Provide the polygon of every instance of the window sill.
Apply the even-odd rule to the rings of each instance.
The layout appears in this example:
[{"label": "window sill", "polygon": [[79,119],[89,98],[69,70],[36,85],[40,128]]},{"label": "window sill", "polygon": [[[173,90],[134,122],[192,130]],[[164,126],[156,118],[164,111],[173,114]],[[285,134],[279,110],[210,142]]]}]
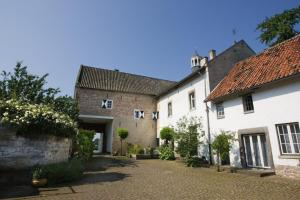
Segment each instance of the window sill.
[{"label": "window sill", "polygon": [[226,117],[224,116],[217,116],[217,119],[224,119]]},{"label": "window sill", "polygon": [[300,155],[282,155],[278,156],[278,158],[283,159],[300,159]]},{"label": "window sill", "polygon": [[254,113],[254,110],[250,110],[252,111],[244,111],[244,114],[247,114]]}]

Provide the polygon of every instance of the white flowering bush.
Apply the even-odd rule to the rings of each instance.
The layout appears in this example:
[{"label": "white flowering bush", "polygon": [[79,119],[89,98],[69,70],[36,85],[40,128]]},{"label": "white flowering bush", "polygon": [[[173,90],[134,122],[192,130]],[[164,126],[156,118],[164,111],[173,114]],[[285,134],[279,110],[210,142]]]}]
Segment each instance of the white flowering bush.
[{"label": "white flowering bush", "polygon": [[60,136],[72,136],[76,134],[77,130],[77,125],[75,121],[68,115],[63,113],[55,112],[53,108],[49,105],[41,104],[36,104],[22,103],[18,101],[14,100],[0,100],[0,122],[3,126],[12,127],[16,129],[18,133],[27,135],[28,134],[48,134]]}]

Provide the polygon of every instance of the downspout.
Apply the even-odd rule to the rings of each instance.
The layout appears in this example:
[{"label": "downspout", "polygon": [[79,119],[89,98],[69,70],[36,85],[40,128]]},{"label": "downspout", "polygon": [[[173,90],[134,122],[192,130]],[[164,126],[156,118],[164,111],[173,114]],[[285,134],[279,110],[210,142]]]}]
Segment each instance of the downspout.
[{"label": "downspout", "polygon": [[[205,100],[205,106],[207,118],[207,128],[208,140],[209,156],[209,161],[211,165],[213,163],[212,160],[211,142],[211,140],[210,126],[209,113],[209,109],[208,104]],[[208,71],[206,66],[206,71],[205,69],[206,74],[205,78],[204,87],[205,98],[207,98],[207,77]],[[201,74],[199,71],[198,73],[201,75]]]}]

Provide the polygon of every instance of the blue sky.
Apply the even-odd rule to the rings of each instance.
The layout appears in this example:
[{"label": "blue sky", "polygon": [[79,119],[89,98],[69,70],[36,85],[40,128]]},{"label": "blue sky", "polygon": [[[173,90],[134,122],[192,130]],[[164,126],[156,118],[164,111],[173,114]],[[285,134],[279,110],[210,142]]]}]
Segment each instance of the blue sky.
[{"label": "blue sky", "polygon": [[[21,61],[28,66],[31,73],[41,75],[49,72],[48,86],[61,88],[63,94],[73,95],[75,80],[81,64],[111,69],[117,69],[121,71],[172,80],[179,80],[190,72],[190,58],[196,49],[200,55],[207,56],[210,49],[217,49],[217,54],[230,46],[237,40],[244,39],[255,51],[259,52],[266,48],[258,39],[259,32],[255,31],[257,24],[267,17],[298,5],[300,1],[292,0],[276,0],[272,1],[260,0],[243,1],[239,0],[229,0],[225,1],[217,0],[202,1],[198,0],[97,0],[31,0],[22,1],[10,0],[0,0],[0,70],[12,71],[17,61]],[[231,32],[236,29],[236,36]]]}]

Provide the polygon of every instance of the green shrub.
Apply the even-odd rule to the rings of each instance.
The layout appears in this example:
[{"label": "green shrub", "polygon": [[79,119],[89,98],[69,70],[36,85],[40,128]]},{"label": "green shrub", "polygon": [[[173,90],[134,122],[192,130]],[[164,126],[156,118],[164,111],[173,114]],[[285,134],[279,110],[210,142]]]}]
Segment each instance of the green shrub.
[{"label": "green shrub", "polygon": [[165,144],[166,144],[170,143],[168,142],[174,139],[174,130],[172,128],[168,127],[164,127],[160,132],[160,138],[164,140],[165,140]]},{"label": "green shrub", "polygon": [[76,154],[76,156],[85,160],[89,160],[92,157],[94,149],[94,145],[93,140],[95,133],[95,131],[87,130],[80,129],[75,139],[74,150]]},{"label": "green shrub", "polygon": [[141,145],[137,144],[132,144],[128,143],[127,148],[128,154],[144,154],[144,151]]},{"label": "green shrub", "polygon": [[119,138],[120,136],[121,144],[121,157],[123,155],[122,150],[122,144],[123,140],[127,138],[129,133],[127,129],[123,128],[118,128],[117,131]]},{"label": "green shrub", "polygon": [[41,167],[42,170],[44,175],[48,180],[49,185],[59,183],[73,181],[79,179],[83,174],[84,169],[83,162],[81,159],[73,159],[68,162],[64,162],[46,165]]},{"label": "green shrub", "polygon": [[50,105],[40,104],[31,104],[14,100],[5,100],[7,101],[0,100],[0,121],[3,125],[8,127],[12,127],[16,129],[18,133],[25,135],[29,135],[36,134],[34,135],[47,134],[59,136],[65,136],[70,137],[76,135],[77,129],[77,123],[69,116],[65,114],[55,111]]},{"label": "green shrub", "polygon": [[220,171],[220,159],[223,160],[224,160],[229,156],[229,152],[232,145],[234,141],[234,137],[233,133],[227,131],[221,131],[221,134],[217,135],[214,140],[211,146],[214,151],[215,154],[217,155],[218,171]]},{"label": "green shrub", "polygon": [[39,179],[46,178],[46,171],[40,166],[37,166],[33,167],[31,174],[32,172],[32,178],[35,179]]},{"label": "green shrub", "polygon": [[196,117],[192,117],[188,119],[187,117],[182,117],[177,123],[177,129],[176,134],[177,132],[176,139],[178,144],[177,147],[176,152],[178,152],[179,153],[181,157],[191,157],[197,155],[198,152],[197,152],[199,144],[201,144],[200,139],[203,135],[201,135],[201,124],[200,119]]},{"label": "green shrub", "polygon": [[207,160],[206,160],[204,156],[204,158],[200,158],[196,156],[191,156],[193,157],[186,157],[185,156],[184,161],[186,165],[186,166],[191,167],[196,167],[207,166],[209,164]]},{"label": "green shrub", "polygon": [[162,145],[164,146],[161,146],[159,150],[160,152],[159,158],[162,160],[175,160],[175,156],[173,151],[172,148],[167,145]]}]

